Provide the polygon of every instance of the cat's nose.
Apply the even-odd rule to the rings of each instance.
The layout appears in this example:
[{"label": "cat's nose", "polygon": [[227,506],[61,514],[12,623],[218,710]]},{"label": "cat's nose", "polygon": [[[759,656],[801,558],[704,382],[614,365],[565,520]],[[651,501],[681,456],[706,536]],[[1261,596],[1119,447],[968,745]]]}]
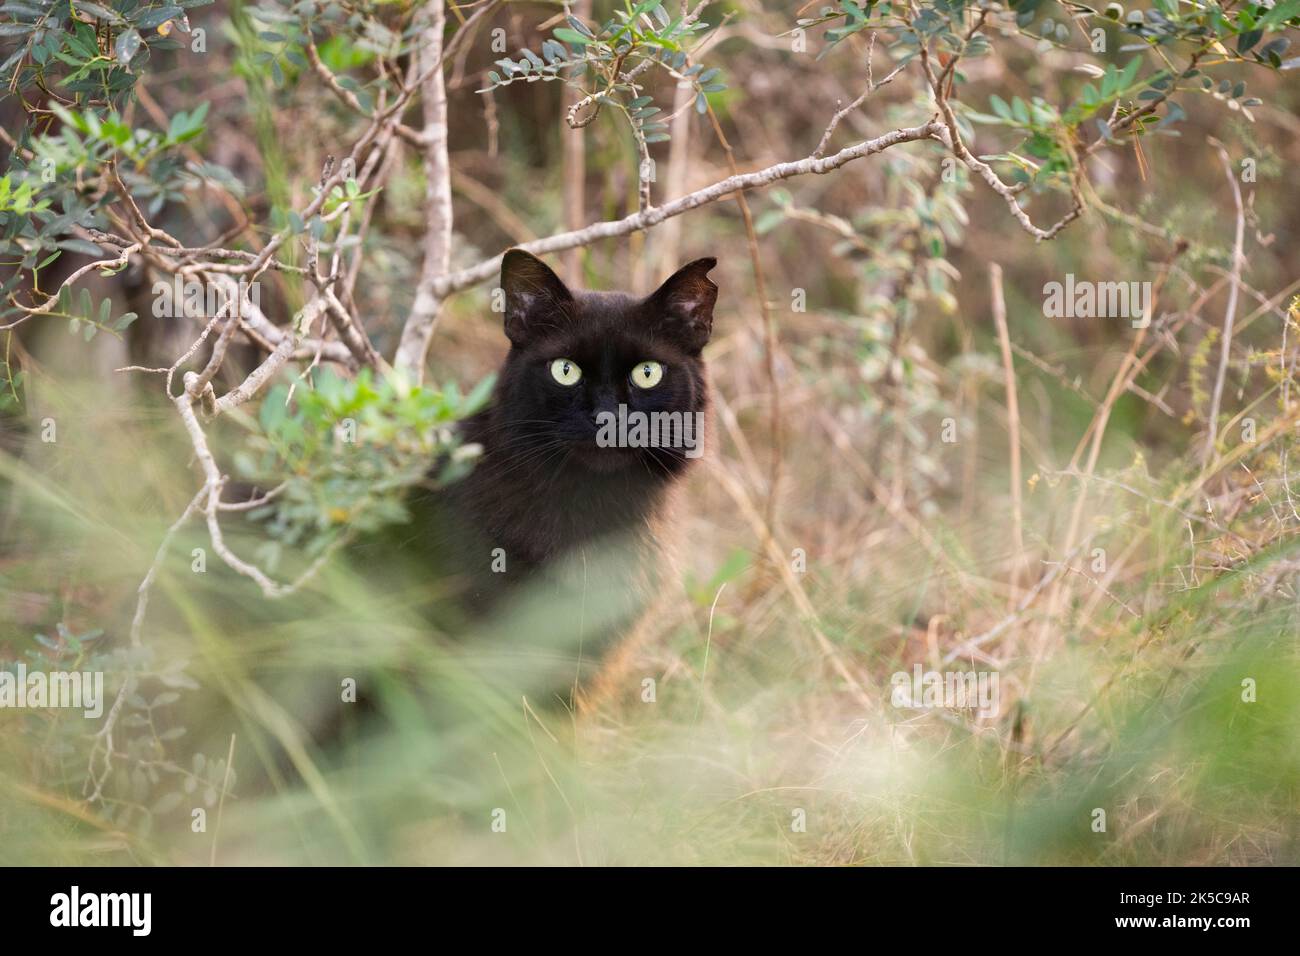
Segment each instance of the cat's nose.
[{"label": "cat's nose", "polygon": [[591,423],[598,431],[602,428],[611,425],[617,425],[619,417],[618,412],[618,407],[614,402],[594,404],[591,413]]},{"label": "cat's nose", "polygon": [[618,403],[617,396],[610,389],[602,388],[592,396],[592,410],[591,414],[593,423],[600,425],[602,420],[602,415],[611,415],[617,418],[618,412]]}]

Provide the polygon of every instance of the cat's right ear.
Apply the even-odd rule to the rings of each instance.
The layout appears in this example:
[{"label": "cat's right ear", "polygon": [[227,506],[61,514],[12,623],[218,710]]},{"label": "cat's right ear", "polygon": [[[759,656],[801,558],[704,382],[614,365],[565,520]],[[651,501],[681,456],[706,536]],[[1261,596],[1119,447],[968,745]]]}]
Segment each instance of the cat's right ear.
[{"label": "cat's right ear", "polygon": [[714,308],[718,292],[717,287],[706,274],[717,265],[716,257],[696,259],[684,266],[668,279],[649,298],[654,318],[661,332],[676,341],[691,354],[698,355],[711,337]]},{"label": "cat's right ear", "polygon": [[571,293],[559,277],[542,261],[524,250],[515,248],[507,251],[503,256],[501,270],[501,285],[504,295],[505,318],[504,323],[505,334],[514,346],[523,347],[535,336],[541,332],[557,328],[568,315],[573,302]]}]

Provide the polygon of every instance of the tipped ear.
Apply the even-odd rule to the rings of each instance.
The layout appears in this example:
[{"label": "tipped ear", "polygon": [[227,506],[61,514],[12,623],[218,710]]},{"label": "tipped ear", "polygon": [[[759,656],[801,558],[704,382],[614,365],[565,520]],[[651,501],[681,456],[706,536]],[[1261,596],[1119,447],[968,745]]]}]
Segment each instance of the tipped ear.
[{"label": "tipped ear", "polygon": [[706,275],[717,264],[716,258],[708,257],[690,262],[675,273],[647,300],[654,312],[652,319],[662,334],[676,342],[689,353],[697,354],[710,339],[718,288]]},{"label": "tipped ear", "polygon": [[561,319],[568,315],[573,301],[572,295],[559,277],[540,259],[516,247],[507,251],[503,256],[501,268],[501,286],[504,293],[505,333],[513,345],[522,347],[540,331],[556,327]]}]

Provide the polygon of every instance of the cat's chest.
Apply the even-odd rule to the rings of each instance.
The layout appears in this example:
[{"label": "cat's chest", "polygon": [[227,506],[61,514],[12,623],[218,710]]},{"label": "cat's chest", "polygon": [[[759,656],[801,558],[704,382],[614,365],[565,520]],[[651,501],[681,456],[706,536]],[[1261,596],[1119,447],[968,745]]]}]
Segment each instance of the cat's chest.
[{"label": "cat's chest", "polygon": [[488,448],[483,462],[466,480],[463,499],[479,527],[502,545],[512,547],[521,557],[540,562],[613,535],[637,536],[647,530],[648,521],[659,511],[665,494],[661,485],[625,475],[597,475],[572,466],[521,474],[513,461]]},{"label": "cat's chest", "polygon": [[647,513],[646,504],[608,498],[597,493],[560,496],[556,492],[528,497],[513,494],[501,497],[479,486],[462,499],[461,520],[472,523],[473,531],[461,540],[470,547],[460,570],[468,573],[468,600],[479,611],[489,611],[514,594],[547,600],[556,608],[590,609],[599,619],[602,609],[621,621],[636,615],[652,595],[665,561],[666,504],[659,503]]}]

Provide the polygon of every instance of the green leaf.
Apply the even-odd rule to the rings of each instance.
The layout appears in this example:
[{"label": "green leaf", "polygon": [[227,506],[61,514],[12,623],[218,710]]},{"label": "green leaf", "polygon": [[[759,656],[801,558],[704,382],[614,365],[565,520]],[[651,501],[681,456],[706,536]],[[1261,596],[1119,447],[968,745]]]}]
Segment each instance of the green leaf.
[{"label": "green leaf", "polygon": [[1107,66],[1102,78],[1100,93],[1101,99],[1106,100],[1110,98],[1115,92],[1118,86],[1119,76],[1113,64]]},{"label": "green leaf", "polygon": [[[1134,83],[1136,78],[1137,73],[1141,65],[1141,58],[1134,57],[1123,69],[1120,75],[1119,89],[1126,89]],[[1295,1],[1300,4],[1300,0]]]},{"label": "green leaf", "polygon": [[114,44],[114,52],[119,63],[123,66],[128,66],[142,44],[141,36],[136,29],[132,28],[118,34]]},{"label": "green leaf", "polygon": [[19,0],[10,0],[0,6],[0,12],[16,13],[32,17],[39,17],[43,15],[42,11],[37,5]]},{"label": "green leaf", "polygon": [[154,28],[169,20],[183,16],[184,12],[180,7],[173,5],[168,5],[158,9],[146,11],[132,21],[137,28],[142,30]]},{"label": "green leaf", "polygon": [[590,39],[577,31],[568,28],[560,27],[553,30],[553,35],[560,40],[578,46],[585,46],[590,43]]},{"label": "green leaf", "polygon": [[594,39],[594,35],[586,25],[579,19],[571,15],[565,17],[572,27],[586,37]]},{"label": "green leaf", "polygon": [[102,251],[100,247],[88,241],[74,238],[70,239],[61,240],[56,243],[57,247],[67,251],[94,257],[102,256]]},{"label": "green leaf", "polygon": [[474,414],[484,406],[490,397],[495,384],[496,378],[495,374],[489,374],[475,385],[471,392],[466,396],[461,404],[459,411],[462,416]]},{"label": "green leaf", "polygon": [[1244,54],[1257,44],[1262,37],[1264,31],[1257,29],[1242,33],[1239,37],[1237,45],[1238,52]]},{"label": "green leaf", "polygon": [[1285,0],[1276,4],[1272,10],[1268,12],[1260,19],[1258,26],[1265,29],[1281,26],[1284,22],[1300,15],[1300,0]]},{"label": "green leaf", "polygon": [[89,14],[97,19],[112,23],[122,23],[122,17],[112,10],[87,0],[74,0],[73,5],[77,11]]},{"label": "green leaf", "polygon": [[777,208],[765,210],[755,221],[755,229],[758,235],[764,235],[783,222],[785,218],[785,213],[783,209]]}]

